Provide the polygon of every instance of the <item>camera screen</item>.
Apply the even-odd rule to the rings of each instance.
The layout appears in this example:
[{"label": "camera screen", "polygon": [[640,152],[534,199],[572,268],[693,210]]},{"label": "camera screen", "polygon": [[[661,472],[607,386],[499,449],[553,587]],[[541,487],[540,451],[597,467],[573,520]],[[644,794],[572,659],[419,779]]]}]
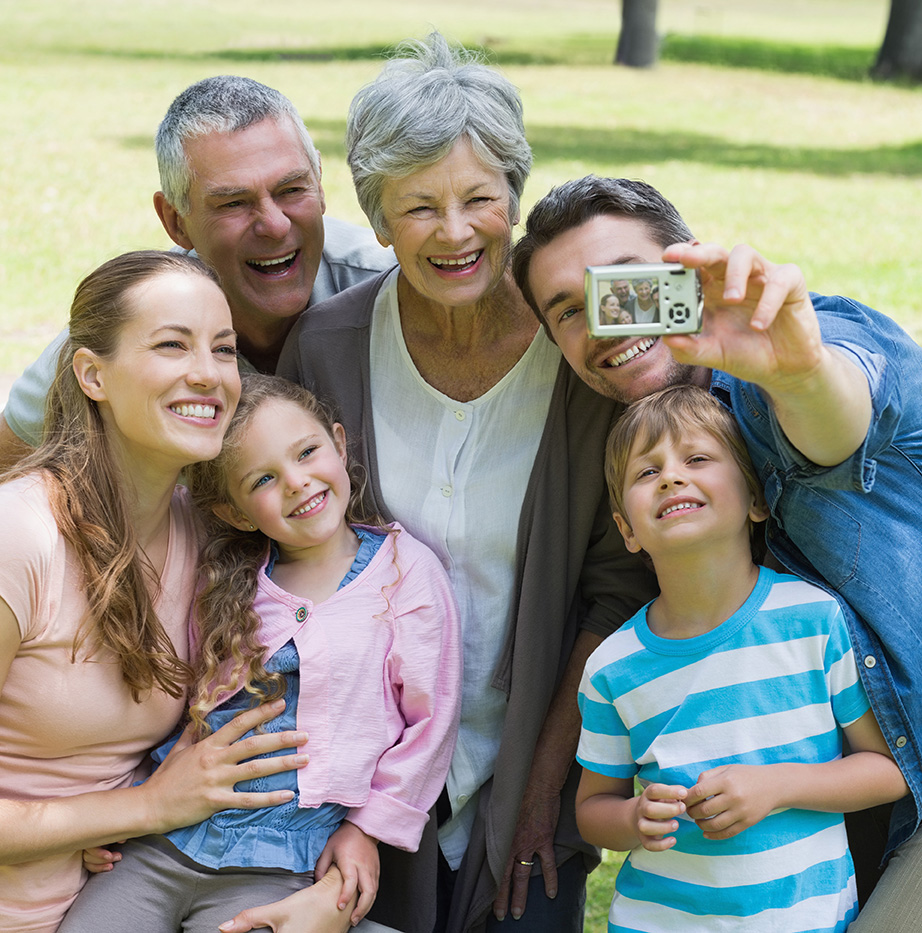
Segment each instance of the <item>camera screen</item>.
[{"label": "camera screen", "polygon": [[678,264],[628,264],[588,267],[586,271],[586,311],[590,333],[596,337],[615,337],[633,335],[652,335],[695,332],[701,327],[701,296],[697,273]]},{"label": "camera screen", "polygon": [[630,279],[614,279],[600,282],[601,288],[608,287],[608,291],[602,293],[599,308],[599,324],[646,324],[659,322],[660,318],[659,306],[660,284],[658,275],[649,278]]}]

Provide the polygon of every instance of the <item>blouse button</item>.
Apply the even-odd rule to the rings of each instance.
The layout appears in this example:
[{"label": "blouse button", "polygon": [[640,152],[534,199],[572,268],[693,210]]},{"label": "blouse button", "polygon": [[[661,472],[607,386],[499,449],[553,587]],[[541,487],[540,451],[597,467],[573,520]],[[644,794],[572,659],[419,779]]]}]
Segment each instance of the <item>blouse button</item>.
[{"label": "blouse button", "polygon": [[447,498],[452,496],[453,492],[453,489],[451,485],[445,485],[441,487],[441,492],[443,496]]},{"label": "blouse button", "polygon": [[466,413],[462,410],[455,410],[455,416],[458,421],[464,421],[466,417]]},{"label": "blouse button", "polygon": [[874,656],[869,655],[865,657],[864,662],[865,667],[869,669],[874,668],[877,662]]},{"label": "blouse button", "polygon": [[907,743],[907,738],[904,736],[899,736],[895,743],[897,748],[903,748]]},{"label": "blouse button", "polygon": [[307,617],[307,610],[304,606],[297,608],[295,615],[297,622],[303,622]]}]

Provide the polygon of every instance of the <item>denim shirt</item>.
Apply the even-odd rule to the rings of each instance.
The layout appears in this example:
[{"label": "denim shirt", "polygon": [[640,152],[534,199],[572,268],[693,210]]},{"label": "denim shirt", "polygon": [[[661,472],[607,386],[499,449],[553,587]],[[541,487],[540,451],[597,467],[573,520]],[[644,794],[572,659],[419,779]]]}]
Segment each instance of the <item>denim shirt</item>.
[{"label": "denim shirt", "polygon": [[[274,868],[297,872],[313,871],[316,862],[328,840],[349,814],[349,807],[327,802],[315,807],[301,807],[299,803],[297,771],[289,770],[239,782],[235,786],[236,792],[265,792],[288,788],[296,793],[293,799],[280,805],[252,810],[231,808],[217,812],[205,821],[172,830],[165,835],[179,850],[199,864],[211,868]],[[268,733],[298,729],[297,713],[300,691],[301,660],[294,640],[290,640],[265,660],[266,671],[285,674],[285,708],[281,714],[263,725]],[[367,567],[387,535],[367,528],[353,527],[359,539],[359,547],[350,569],[339,584],[338,589],[345,587]],[[206,719],[215,732],[242,711],[252,707],[252,697],[241,689],[209,713]],[[153,751],[152,759],[158,766],[178,739],[178,734]],[[278,549],[273,541],[265,572],[270,578],[278,557]],[[292,753],[290,747],[257,757],[276,757]]]},{"label": "denim shirt", "polygon": [[839,595],[845,613],[862,680],[886,740],[912,792],[894,807],[887,853],[912,834],[919,825],[922,797],[922,532],[918,504],[922,490],[922,349],[888,317],[847,298],[812,295],[825,343],[835,346],[866,374],[872,397],[871,425],[863,444],[849,459],[833,467],[821,467],[804,458],[786,439],[765,396],[757,387],[717,371],[712,374],[711,393],[733,411],[753,459],[771,512],[766,531],[769,549],[789,570]]}]

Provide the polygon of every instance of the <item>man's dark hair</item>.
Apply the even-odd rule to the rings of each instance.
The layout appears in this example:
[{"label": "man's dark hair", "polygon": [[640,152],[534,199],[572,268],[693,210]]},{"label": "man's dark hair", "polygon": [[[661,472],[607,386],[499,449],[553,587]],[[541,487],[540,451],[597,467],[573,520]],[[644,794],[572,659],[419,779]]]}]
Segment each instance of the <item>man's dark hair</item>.
[{"label": "man's dark hair", "polygon": [[646,182],[621,178],[607,178],[589,175],[554,188],[533,207],[528,216],[524,234],[514,246],[512,262],[512,270],[517,285],[540,321],[544,324],[528,282],[528,275],[533,254],[562,234],[600,215],[626,216],[643,221],[651,238],[664,248],[674,243],[692,241],[693,235],[672,203]]}]

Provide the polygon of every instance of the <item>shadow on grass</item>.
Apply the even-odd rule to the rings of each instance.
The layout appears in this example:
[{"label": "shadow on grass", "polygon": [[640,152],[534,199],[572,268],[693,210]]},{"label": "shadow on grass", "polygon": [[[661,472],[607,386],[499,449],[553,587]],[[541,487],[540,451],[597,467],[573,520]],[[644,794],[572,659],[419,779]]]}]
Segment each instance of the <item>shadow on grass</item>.
[{"label": "shadow on grass", "polygon": [[[701,163],[713,166],[742,167],[807,173],[830,177],[858,174],[922,177],[922,140],[898,146],[883,146],[865,149],[838,149],[772,146],[763,143],[740,144],[724,138],[701,133],[588,128],[583,127],[534,125],[528,127],[528,137],[538,164],[550,161],[582,161],[600,165],[616,162],[654,164],[672,161]],[[308,115],[306,123],[318,148],[327,156],[345,158],[344,142],[345,126],[344,121],[312,120]],[[151,149],[151,137],[136,136],[123,139],[122,144],[129,148]]]},{"label": "shadow on grass", "polygon": [[865,149],[840,149],[776,146],[761,143],[741,144],[722,137],[685,131],[662,132],[559,126],[530,126],[527,132],[537,162],[545,160],[580,160],[603,165],[613,161],[655,163],[671,161],[698,162],[713,166],[746,167],[783,171],[802,172],[823,176],[845,176],[851,174],[891,175],[913,177],[922,176],[922,140],[896,146],[883,146]]},{"label": "shadow on grass", "polygon": [[815,46],[740,38],[701,36],[667,35],[661,47],[661,59],[669,61],[807,75],[853,81],[870,81],[869,71],[876,58],[876,49],[845,46]]},{"label": "shadow on grass", "polygon": [[[812,46],[753,39],[669,34],[664,37],[661,48],[661,60],[809,75],[856,81],[869,80],[869,70],[875,59],[876,49],[844,46]],[[470,46],[498,65],[596,65],[612,61],[616,40],[597,35],[565,35],[551,47],[517,47],[514,41],[496,40],[489,45]],[[210,53],[213,57],[241,61],[294,60],[317,61],[382,59],[392,51],[390,46],[369,45],[302,50],[242,50]]]},{"label": "shadow on grass", "polygon": [[[852,81],[870,81],[869,71],[875,59],[876,49],[825,45],[817,46],[744,38],[668,34],[662,39],[661,60],[722,67],[743,68],[817,76]],[[238,63],[294,61],[316,62],[382,60],[393,52],[394,46],[385,44],[311,47],[307,48],[225,49],[201,52],[171,52],[138,49],[72,48],[63,51],[80,54],[143,59],[209,60]],[[525,45],[514,39],[488,38],[483,45],[468,46],[498,65],[595,66],[611,63],[617,37],[602,34],[564,34],[549,45]]]}]

